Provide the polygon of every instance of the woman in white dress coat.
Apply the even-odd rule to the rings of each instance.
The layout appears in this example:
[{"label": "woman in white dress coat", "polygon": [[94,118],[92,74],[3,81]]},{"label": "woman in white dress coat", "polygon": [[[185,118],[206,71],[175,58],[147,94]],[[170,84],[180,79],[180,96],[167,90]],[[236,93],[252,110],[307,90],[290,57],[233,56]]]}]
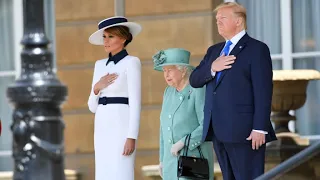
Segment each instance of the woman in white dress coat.
[{"label": "woman in white dress coat", "polygon": [[99,30],[93,33],[89,38],[90,43],[96,45],[103,45],[105,50],[109,54],[109,58],[96,61],[94,69],[91,93],[88,100],[88,105],[91,112],[95,113],[94,134],[95,164],[95,180],[134,180],[134,166],[136,141],[138,136],[139,128],[141,105],[141,63],[138,57],[129,56],[125,48],[141,30],[141,27],[138,23],[128,22],[126,18],[117,16],[102,20],[98,25]]}]

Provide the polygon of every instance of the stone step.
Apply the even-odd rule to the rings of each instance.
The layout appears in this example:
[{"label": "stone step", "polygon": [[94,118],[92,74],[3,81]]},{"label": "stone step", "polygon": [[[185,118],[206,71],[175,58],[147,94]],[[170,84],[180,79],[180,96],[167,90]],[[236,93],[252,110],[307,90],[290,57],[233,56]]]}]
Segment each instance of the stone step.
[{"label": "stone step", "polygon": [[[159,168],[159,166],[157,165],[146,165],[148,166],[144,166],[141,168],[143,175],[143,176],[147,177],[153,180],[161,180],[161,178],[158,170]],[[220,167],[218,163],[214,163],[214,180],[223,180],[222,175],[222,173]]]},{"label": "stone step", "polygon": [[[65,169],[65,172],[66,180],[79,180],[78,176],[79,176],[78,172],[74,170]],[[0,180],[12,180],[13,174],[13,172],[11,171],[1,171],[0,174]]]}]

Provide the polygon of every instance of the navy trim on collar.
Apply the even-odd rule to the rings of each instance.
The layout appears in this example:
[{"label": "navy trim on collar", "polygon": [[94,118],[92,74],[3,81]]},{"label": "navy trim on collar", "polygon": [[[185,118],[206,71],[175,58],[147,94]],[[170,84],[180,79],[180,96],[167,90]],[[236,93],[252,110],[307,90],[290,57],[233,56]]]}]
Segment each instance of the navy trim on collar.
[{"label": "navy trim on collar", "polygon": [[109,58],[106,64],[107,66],[109,62],[113,61],[114,63],[115,64],[116,64],[121,60],[129,54],[127,53],[126,49],[123,49],[123,50],[113,56],[112,56],[110,52],[109,54]]}]

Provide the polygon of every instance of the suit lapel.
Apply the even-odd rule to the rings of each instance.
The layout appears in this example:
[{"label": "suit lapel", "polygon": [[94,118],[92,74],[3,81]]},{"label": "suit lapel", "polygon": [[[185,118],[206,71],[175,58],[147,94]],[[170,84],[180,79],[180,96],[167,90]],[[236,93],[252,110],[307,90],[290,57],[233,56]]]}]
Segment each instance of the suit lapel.
[{"label": "suit lapel", "polygon": [[176,98],[179,98],[179,100],[177,99],[176,100],[172,99],[170,99],[174,102],[172,108],[171,107],[172,113],[172,115],[175,115],[176,112],[180,107],[183,103],[183,102],[188,100],[190,97],[190,96],[193,92],[193,91],[190,85],[189,84],[180,92],[178,92],[175,88],[174,91],[174,96],[172,97]]},{"label": "suit lapel", "polygon": [[218,51],[214,53],[214,55],[213,59],[215,60],[219,57],[221,52],[225,45],[225,43],[221,43],[219,47],[218,45]]},{"label": "suit lapel", "polygon": [[[222,50],[225,45],[225,43],[219,43],[221,44],[217,46],[219,47],[215,49],[217,49],[216,52],[213,52],[213,55],[210,57],[212,60],[210,64],[210,67],[213,61],[214,61],[219,57]],[[214,77],[213,83],[213,87],[217,86],[216,85],[216,81]]]},{"label": "suit lapel", "polygon": [[[245,48],[246,44],[250,37],[246,34],[239,40],[239,41],[232,50],[229,54],[229,55],[233,55],[236,56]],[[219,79],[217,83],[216,82],[215,90],[218,87],[224,77],[229,71],[229,69],[227,69],[222,71]]]}]

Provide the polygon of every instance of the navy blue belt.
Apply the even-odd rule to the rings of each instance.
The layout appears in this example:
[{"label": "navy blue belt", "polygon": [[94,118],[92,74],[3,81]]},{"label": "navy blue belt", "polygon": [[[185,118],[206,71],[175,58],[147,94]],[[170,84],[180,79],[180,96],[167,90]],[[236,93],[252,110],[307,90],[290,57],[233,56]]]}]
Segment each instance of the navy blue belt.
[{"label": "navy blue belt", "polygon": [[105,105],[108,104],[129,104],[128,99],[127,97],[100,97],[98,103],[99,104]]}]

